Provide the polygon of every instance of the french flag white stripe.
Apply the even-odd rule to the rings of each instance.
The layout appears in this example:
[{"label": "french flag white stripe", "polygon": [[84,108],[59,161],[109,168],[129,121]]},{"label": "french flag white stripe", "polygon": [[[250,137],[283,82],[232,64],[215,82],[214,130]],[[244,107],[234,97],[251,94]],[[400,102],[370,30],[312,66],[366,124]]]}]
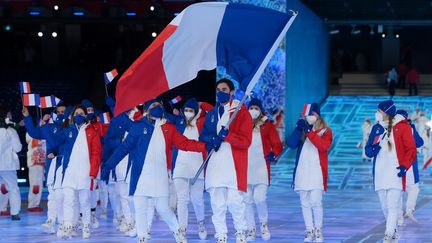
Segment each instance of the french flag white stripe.
[{"label": "french flag white stripe", "polygon": [[[195,78],[199,70],[211,70],[215,68],[217,64],[216,49],[216,41],[227,4],[218,2],[212,3],[208,3],[202,4],[195,4],[184,10],[182,15],[176,16],[181,20],[171,21],[176,24],[181,23],[175,32],[165,41],[163,49],[163,56],[162,60],[166,77],[168,82],[168,87],[171,88],[181,85],[187,80],[191,80]],[[191,67],[186,69],[183,67]]]}]

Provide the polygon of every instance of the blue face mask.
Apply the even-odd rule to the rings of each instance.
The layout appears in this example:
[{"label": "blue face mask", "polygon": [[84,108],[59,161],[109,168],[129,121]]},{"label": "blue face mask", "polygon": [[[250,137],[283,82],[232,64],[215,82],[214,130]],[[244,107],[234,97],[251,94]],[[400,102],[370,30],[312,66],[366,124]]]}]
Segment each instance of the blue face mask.
[{"label": "blue face mask", "polygon": [[76,115],[75,114],[74,119],[75,124],[79,126],[83,124],[85,120],[85,117],[81,115]]},{"label": "blue face mask", "polygon": [[94,117],[94,113],[88,113],[87,115],[87,119],[91,121],[91,119],[92,121]]},{"label": "blue face mask", "polygon": [[162,118],[164,112],[162,107],[158,105],[159,106],[156,106],[149,110],[149,113],[152,117],[157,118]]},{"label": "blue face mask", "polygon": [[220,105],[221,104],[225,103],[229,101],[231,97],[230,93],[226,93],[222,91],[219,91],[216,93],[217,101]]},{"label": "blue face mask", "polygon": [[64,121],[65,117],[66,118],[65,114],[57,114],[56,119],[54,121],[56,125],[61,125]]}]

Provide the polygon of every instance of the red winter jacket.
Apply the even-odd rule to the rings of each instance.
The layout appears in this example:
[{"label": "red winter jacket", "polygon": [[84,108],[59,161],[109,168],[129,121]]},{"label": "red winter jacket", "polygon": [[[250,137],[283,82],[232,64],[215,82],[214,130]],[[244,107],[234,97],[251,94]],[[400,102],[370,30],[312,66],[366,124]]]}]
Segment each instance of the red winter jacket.
[{"label": "red winter jacket", "polygon": [[269,184],[270,184],[270,163],[271,162],[267,161],[267,157],[271,151],[272,152],[273,152],[277,158],[280,155],[283,149],[283,146],[275,125],[268,121],[264,121],[266,122],[260,126],[261,139],[262,141],[264,156],[266,158]]},{"label": "red winter jacket", "polygon": [[322,131],[322,129],[315,131],[311,131],[306,134],[307,137],[311,142],[317,149],[318,151],[323,178],[324,191],[328,190],[327,189],[328,173],[328,152],[331,146],[332,140],[332,130],[329,128],[325,128],[326,130],[322,136],[317,135]]},{"label": "red winter jacket", "polygon": [[[404,120],[397,123],[392,129],[393,133],[395,146],[398,159],[399,165],[404,166],[408,170],[414,162],[416,158],[416,154],[417,152],[414,137],[412,134],[412,129],[407,120]],[[402,179],[403,186],[403,190],[405,191],[406,185],[406,175]]]}]

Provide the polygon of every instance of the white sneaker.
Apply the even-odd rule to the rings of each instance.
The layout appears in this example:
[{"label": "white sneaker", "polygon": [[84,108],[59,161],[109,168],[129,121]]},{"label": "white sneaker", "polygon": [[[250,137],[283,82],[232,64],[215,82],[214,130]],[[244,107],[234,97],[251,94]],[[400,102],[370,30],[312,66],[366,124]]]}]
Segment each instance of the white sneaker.
[{"label": "white sneaker", "polygon": [[145,237],[138,237],[138,243],[148,243],[149,241],[149,239]]},{"label": "white sneaker", "polygon": [[73,237],[73,233],[74,229],[73,226],[66,226],[68,227],[63,226],[63,236],[60,238],[71,239]]},{"label": "white sneaker", "polygon": [[41,225],[41,226],[44,230],[46,232],[50,234],[52,234],[56,233],[55,228],[55,222],[53,220],[49,219],[46,222]]},{"label": "white sneaker", "polygon": [[99,228],[99,222],[96,216],[96,212],[91,212],[91,227],[95,229],[98,228]]},{"label": "white sneaker", "polygon": [[398,231],[396,229],[391,239],[391,242],[394,243],[398,243],[399,235]]},{"label": "white sneaker", "polygon": [[255,240],[256,230],[255,228],[251,228],[253,229],[249,229],[248,232],[246,239],[248,241],[253,241]]},{"label": "white sneaker", "polygon": [[128,227],[128,225],[125,219],[123,219],[122,218],[121,223],[119,227],[119,231],[125,233],[127,231]]},{"label": "white sneaker", "polygon": [[413,210],[409,210],[405,213],[404,217],[407,218],[411,219],[413,222],[418,223],[418,221],[415,217],[414,215],[414,211]]},{"label": "white sneaker", "polygon": [[121,228],[123,218],[121,217],[113,217],[113,222],[116,228],[116,230],[119,230],[120,232],[120,226]]},{"label": "white sneaker", "polygon": [[66,234],[66,230],[64,226],[62,225],[64,224],[60,224],[58,227],[57,232],[57,237],[59,238],[63,238],[65,235]]},{"label": "white sneaker", "polygon": [[306,235],[304,239],[304,242],[314,242],[315,238],[314,231],[313,229],[309,229],[306,231]]},{"label": "white sneaker", "polygon": [[201,240],[205,240],[207,237],[207,231],[205,226],[204,221],[200,221],[199,223],[198,221],[198,235]]},{"label": "white sneaker", "polygon": [[132,237],[136,237],[137,235],[137,233],[136,229],[135,224],[131,223],[128,223],[128,227],[125,233],[126,236]]},{"label": "white sneaker", "polygon": [[323,234],[321,228],[316,228],[315,231],[315,242],[324,242]]},{"label": "white sneaker", "polygon": [[244,232],[243,231],[239,231],[235,233],[236,237],[236,243],[246,243],[246,236]]},{"label": "white sneaker", "polygon": [[176,241],[176,243],[187,243],[187,240],[183,234],[182,230],[180,228],[178,232],[173,232],[174,237]]},{"label": "white sneaker", "polygon": [[71,229],[70,234],[72,237],[76,237],[78,234],[79,229],[79,225],[78,224],[74,224],[76,225],[72,226],[72,231]]},{"label": "white sneaker", "polygon": [[266,223],[261,223],[260,227],[261,235],[262,239],[265,241],[266,241],[270,240],[271,236],[270,232],[268,228],[268,224]]},{"label": "white sneaker", "polygon": [[84,225],[82,229],[82,238],[85,239],[89,239],[91,234],[91,233],[89,225]]},{"label": "white sneaker", "polygon": [[227,236],[225,235],[223,236],[221,236],[217,237],[217,243],[227,243]]},{"label": "white sneaker", "polygon": [[392,237],[393,236],[387,233],[385,233],[383,241],[383,243],[391,243]]}]

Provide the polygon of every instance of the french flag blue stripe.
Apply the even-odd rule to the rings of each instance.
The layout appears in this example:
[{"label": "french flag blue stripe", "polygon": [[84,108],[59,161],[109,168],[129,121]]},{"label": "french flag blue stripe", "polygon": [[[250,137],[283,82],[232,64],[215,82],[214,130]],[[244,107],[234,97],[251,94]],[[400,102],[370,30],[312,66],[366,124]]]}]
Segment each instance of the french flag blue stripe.
[{"label": "french flag blue stripe", "polygon": [[288,14],[245,4],[227,4],[217,39],[217,65],[225,67],[228,74],[234,79],[239,82],[242,89],[246,90],[250,82],[259,68],[264,59],[269,53],[278,36],[280,35],[292,16]]}]

